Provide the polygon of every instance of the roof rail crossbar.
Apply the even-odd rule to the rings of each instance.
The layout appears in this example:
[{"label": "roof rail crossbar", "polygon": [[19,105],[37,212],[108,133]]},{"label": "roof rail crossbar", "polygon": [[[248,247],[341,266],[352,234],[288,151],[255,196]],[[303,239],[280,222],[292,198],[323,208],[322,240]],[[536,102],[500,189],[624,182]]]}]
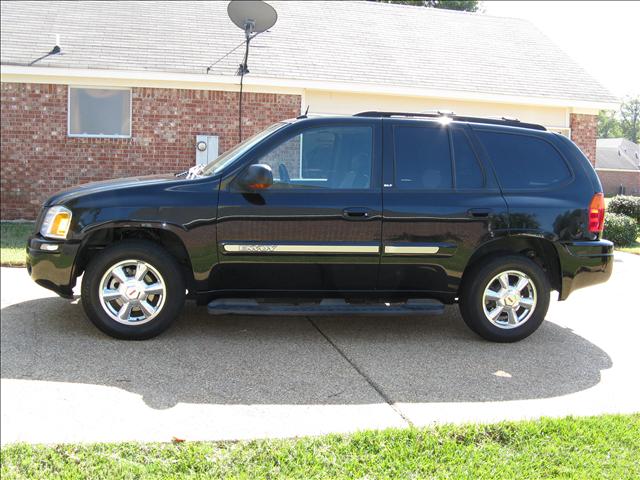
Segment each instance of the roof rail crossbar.
[{"label": "roof rail crossbar", "polygon": [[544,126],[537,124],[520,122],[518,119],[514,119],[503,117],[499,118],[483,117],[462,116],[448,113],[447,112],[427,113],[390,112],[381,111],[366,111],[355,114],[356,117],[365,117],[388,118],[394,117],[413,118],[436,118],[447,117],[454,121],[473,123],[479,123],[501,125],[511,126],[546,131]]},{"label": "roof rail crossbar", "polygon": [[423,114],[435,114],[443,116],[449,116],[456,115],[455,112],[447,110],[442,110],[436,109],[438,110],[433,109],[435,110],[426,110],[418,113]]}]

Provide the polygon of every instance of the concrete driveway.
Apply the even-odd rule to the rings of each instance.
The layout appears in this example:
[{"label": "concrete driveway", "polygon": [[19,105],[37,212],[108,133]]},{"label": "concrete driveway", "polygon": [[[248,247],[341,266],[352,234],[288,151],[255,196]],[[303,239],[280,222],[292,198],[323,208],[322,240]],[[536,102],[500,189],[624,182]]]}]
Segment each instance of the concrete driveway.
[{"label": "concrete driveway", "polygon": [[532,337],[513,345],[491,344],[472,334],[463,323],[456,307],[448,307],[444,316],[398,319],[210,317],[204,309],[189,305],[175,326],[160,338],[143,342],[120,342],[103,335],[86,320],[78,301],[63,300],[31,282],[25,269],[1,269],[1,443],[32,442],[170,441],[173,437],[202,440],[285,437],[446,422],[485,422],[508,419],[640,411],[640,316],[636,302],[640,294],[640,256],[617,253],[614,274],[609,283],[576,292],[566,303],[553,301],[546,322]]}]

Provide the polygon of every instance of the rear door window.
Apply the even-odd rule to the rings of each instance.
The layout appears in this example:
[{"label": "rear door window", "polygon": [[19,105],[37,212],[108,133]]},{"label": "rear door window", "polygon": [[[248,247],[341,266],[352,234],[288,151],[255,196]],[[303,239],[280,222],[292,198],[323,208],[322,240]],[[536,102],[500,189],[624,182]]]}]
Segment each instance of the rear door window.
[{"label": "rear door window", "polygon": [[497,176],[502,188],[510,190],[517,189],[534,189],[549,188],[563,183],[571,178],[571,173],[565,161],[551,144],[542,139],[526,135],[476,130],[476,135],[484,146],[496,171]]},{"label": "rear door window", "polygon": [[450,149],[447,129],[438,126],[434,127],[420,126],[394,126],[394,133],[395,183],[398,189],[414,189],[437,190],[452,188],[452,174]]},{"label": "rear door window", "polygon": [[456,188],[461,189],[472,189],[483,188],[485,183],[484,174],[467,136],[464,132],[456,128],[451,131],[452,135],[453,145],[456,180]]}]

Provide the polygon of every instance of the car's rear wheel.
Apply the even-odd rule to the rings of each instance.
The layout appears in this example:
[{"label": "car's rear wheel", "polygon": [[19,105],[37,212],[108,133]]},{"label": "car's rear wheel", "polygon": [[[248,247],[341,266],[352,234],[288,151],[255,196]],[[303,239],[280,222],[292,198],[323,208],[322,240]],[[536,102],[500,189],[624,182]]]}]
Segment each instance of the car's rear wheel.
[{"label": "car's rear wheel", "polygon": [[178,263],[169,253],[154,243],[140,240],[127,240],[108,247],[89,263],[84,274],[81,293],[83,306],[88,317],[101,331],[115,338],[137,340],[147,339],[158,335],[168,328],[181,311],[185,298],[185,283]]},{"label": "car's rear wheel", "polygon": [[459,302],[462,316],[468,326],[485,339],[497,342],[512,342],[520,340],[530,335],[540,326],[546,315],[549,306],[550,286],[545,273],[540,266],[530,259],[520,255],[507,255],[502,257],[495,257],[485,263],[478,265],[465,275]]}]

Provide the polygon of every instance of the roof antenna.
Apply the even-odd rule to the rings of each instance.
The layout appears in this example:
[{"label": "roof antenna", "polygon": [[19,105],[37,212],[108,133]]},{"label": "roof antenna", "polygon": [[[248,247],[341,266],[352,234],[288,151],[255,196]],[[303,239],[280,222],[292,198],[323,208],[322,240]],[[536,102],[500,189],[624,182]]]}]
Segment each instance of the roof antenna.
[{"label": "roof antenna", "polygon": [[309,109],[309,105],[307,105],[305,112],[297,117],[296,118],[298,119],[302,119],[307,118]]},{"label": "roof antenna", "polygon": [[240,76],[239,113],[239,122],[238,126],[239,138],[239,142],[242,142],[242,115],[243,81],[244,75],[249,73],[248,64],[248,58],[250,42],[256,36],[272,27],[277,22],[277,12],[272,6],[260,0],[231,0],[228,5],[227,12],[231,20],[234,24],[245,32],[245,43],[246,47],[243,61],[235,74]]},{"label": "roof antenna", "polygon": [[28,66],[34,65],[36,63],[48,57],[54,55],[59,54],[61,53],[60,40],[60,35],[56,33],[56,38],[54,47],[46,54],[38,58],[37,58],[28,64]]}]

